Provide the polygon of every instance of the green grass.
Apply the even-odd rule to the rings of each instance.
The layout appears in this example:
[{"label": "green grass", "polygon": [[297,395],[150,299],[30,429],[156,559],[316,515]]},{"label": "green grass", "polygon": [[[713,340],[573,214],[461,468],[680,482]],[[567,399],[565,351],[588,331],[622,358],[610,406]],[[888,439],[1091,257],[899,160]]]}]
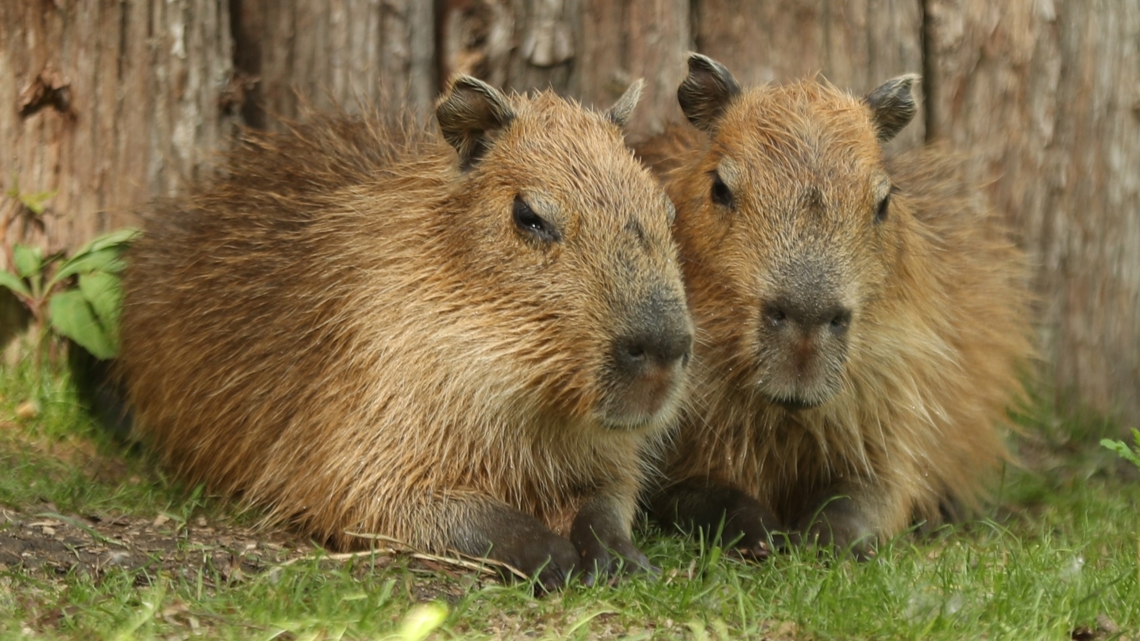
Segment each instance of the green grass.
[{"label": "green grass", "polygon": [[[46,575],[21,568],[0,568],[0,638],[133,638],[332,639],[419,638],[435,613],[444,615],[432,638],[530,638],[1009,639],[1140,638],[1140,486],[1135,472],[1096,443],[1113,428],[1103,423],[1069,424],[1032,407],[1025,413],[1026,433],[1020,442],[1033,469],[1007,469],[988,517],[920,539],[902,537],[882,547],[873,561],[829,560],[796,550],[760,564],[744,562],[700,542],[647,533],[639,541],[664,574],[659,581],[628,580],[615,587],[574,588],[536,600],[526,585],[505,586],[466,570],[409,558],[381,556],[334,561],[316,554],[236,579],[209,563],[182,571],[109,569],[97,574]],[[168,482],[144,454],[107,440],[83,414],[62,375],[38,382],[22,369],[0,373],[0,506],[25,513],[165,515],[187,522],[200,517],[243,525],[252,521],[225,503]],[[31,398],[40,404],[37,418],[16,420],[16,407]]]}]

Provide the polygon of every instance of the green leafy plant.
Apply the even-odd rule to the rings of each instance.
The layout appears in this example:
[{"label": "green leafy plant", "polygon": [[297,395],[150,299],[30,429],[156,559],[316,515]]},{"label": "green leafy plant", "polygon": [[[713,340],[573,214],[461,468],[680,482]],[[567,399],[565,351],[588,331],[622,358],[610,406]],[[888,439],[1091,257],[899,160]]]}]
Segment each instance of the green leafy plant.
[{"label": "green leafy plant", "polygon": [[99,236],[70,253],[58,252],[45,255],[40,247],[18,243],[8,244],[8,227],[20,214],[40,216],[53,193],[24,195],[14,186],[6,193],[17,205],[0,223],[1,240],[7,260],[7,269],[0,271],[0,285],[10,290],[29,312],[42,337],[45,329],[70,339],[100,359],[112,359],[118,351],[118,318],[121,300],[119,274],[124,267],[122,253],[137,233],[134,229],[121,229]]},{"label": "green leafy plant", "polygon": [[1131,430],[1136,444],[1134,449],[1130,449],[1126,443],[1120,440],[1107,439],[1103,439],[1099,442],[1102,446],[1114,451],[1122,458],[1130,462],[1140,468],[1140,430],[1134,428]]}]

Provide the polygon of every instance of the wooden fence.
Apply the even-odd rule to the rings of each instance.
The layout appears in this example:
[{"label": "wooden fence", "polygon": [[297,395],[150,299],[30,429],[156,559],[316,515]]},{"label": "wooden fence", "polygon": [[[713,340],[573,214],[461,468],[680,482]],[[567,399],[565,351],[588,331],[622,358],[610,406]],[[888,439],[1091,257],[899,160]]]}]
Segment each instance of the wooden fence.
[{"label": "wooden fence", "polygon": [[212,153],[230,143],[235,125],[272,126],[274,116],[296,116],[299,93],[318,106],[360,98],[427,107],[447,75],[460,70],[515,89],[551,86],[591,104],[607,105],[637,76],[649,83],[633,127],[643,134],[681,116],[674,100],[688,50],[718,57],[747,83],[775,82],[819,72],[838,85],[862,92],[894,74],[922,71],[923,115],[896,144],[907,147],[942,138],[977,156],[979,174],[992,177],[988,195],[1009,218],[1035,261],[1045,376],[1059,397],[1136,420],[1140,417],[1140,0],[548,0],[0,0],[0,186],[28,193],[53,192],[42,228],[32,225],[11,231],[55,248],[75,244],[102,230],[130,222],[129,211],[154,195],[175,193],[187,180],[208,169]]}]

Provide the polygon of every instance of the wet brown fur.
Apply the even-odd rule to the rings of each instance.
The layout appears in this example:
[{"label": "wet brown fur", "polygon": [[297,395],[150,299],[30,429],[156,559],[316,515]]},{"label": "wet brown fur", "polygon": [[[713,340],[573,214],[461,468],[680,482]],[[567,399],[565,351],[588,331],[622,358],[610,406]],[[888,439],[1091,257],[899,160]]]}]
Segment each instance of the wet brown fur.
[{"label": "wet brown fur", "polygon": [[[814,80],[744,90],[734,97],[707,133],[679,124],[636,148],[661,179],[678,210],[675,228],[697,330],[691,398],[667,472],[672,481],[709,482],[745,492],[775,513],[778,527],[805,532],[826,502],[837,496],[851,497],[861,513],[857,536],[835,537],[843,545],[862,535],[890,537],[918,521],[936,525],[948,505],[974,506],[995,469],[1008,456],[999,433],[1031,352],[1026,260],[976,187],[964,176],[962,159],[938,148],[887,156],[877,139],[877,122],[866,101]],[[763,302],[776,280],[774,266],[810,255],[823,256],[835,271],[838,289],[854,309],[837,393],[816,407],[789,410],[760,391],[765,374],[759,360],[766,347],[759,342]],[[734,212],[710,202],[710,174],[731,159]],[[883,223],[873,223],[880,176],[896,187]]]},{"label": "wet brown fur", "polygon": [[[158,206],[130,254],[125,286],[122,363],[137,427],[179,477],[267,509],[271,520],[290,524],[343,550],[369,545],[349,532],[379,533],[429,551],[463,549],[485,506],[505,506],[532,516],[563,537],[583,504],[601,499],[618,512],[627,537],[647,453],[657,448],[681,395],[679,383],[661,393],[661,403],[627,425],[606,415],[607,400],[617,408],[639,403],[606,377],[606,353],[613,336],[640,322],[625,311],[653,292],[663,292],[680,324],[689,326],[679,267],[669,229],[671,207],[654,180],[627,149],[614,117],[588,111],[550,93],[508,97],[514,120],[499,132],[482,132],[475,112],[471,135],[488,134],[485,151],[466,172],[440,133],[411,117],[328,115],[280,134],[253,134],[225,161],[223,177],[194,186],[186,196]],[[518,193],[543,204],[542,214],[559,225],[562,242],[544,245],[512,225],[512,203]]]}]

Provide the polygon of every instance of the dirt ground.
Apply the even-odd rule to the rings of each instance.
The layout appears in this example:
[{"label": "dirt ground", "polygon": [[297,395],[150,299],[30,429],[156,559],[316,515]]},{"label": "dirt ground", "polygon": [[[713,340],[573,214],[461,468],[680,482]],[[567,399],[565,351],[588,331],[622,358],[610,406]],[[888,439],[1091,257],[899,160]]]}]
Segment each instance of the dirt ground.
[{"label": "dirt ground", "polygon": [[232,581],[293,560],[314,555],[318,550],[309,543],[285,534],[270,535],[248,528],[209,523],[202,516],[189,523],[177,522],[165,516],[149,519],[127,516],[108,518],[97,515],[61,515],[51,503],[43,503],[34,514],[0,507],[0,571],[25,570],[47,579],[78,573],[97,579],[112,567],[135,572],[137,583],[145,583],[158,571],[196,576],[201,569],[216,580]]},{"label": "dirt ground", "polygon": [[[410,596],[418,601],[435,599],[454,600],[470,587],[500,580],[500,575],[482,564],[393,549],[380,540],[374,543],[375,552],[334,553],[323,549],[306,538],[287,530],[236,524],[226,516],[212,517],[197,515],[186,521],[169,515],[147,516],[117,513],[73,513],[61,510],[54,504],[43,499],[35,504],[0,505],[0,576],[8,572],[22,573],[43,582],[59,584],[78,574],[99,582],[109,571],[130,573],[139,587],[149,585],[159,573],[167,577],[185,577],[210,589],[232,584],[297,563],[318,559],[323,567],[365,560],[355,567],[377,571],[398,563],[416,578],[406,583]],[[99,450],[90,440],[75,436],[52,440],[33,436],[14,422],[0,420],[0,453],[22,450],[33,452],[35,456],[62,461],[67,468],[78,470],[92,482],[111,486],[146,482],[133,473],[121,454]]]}]

